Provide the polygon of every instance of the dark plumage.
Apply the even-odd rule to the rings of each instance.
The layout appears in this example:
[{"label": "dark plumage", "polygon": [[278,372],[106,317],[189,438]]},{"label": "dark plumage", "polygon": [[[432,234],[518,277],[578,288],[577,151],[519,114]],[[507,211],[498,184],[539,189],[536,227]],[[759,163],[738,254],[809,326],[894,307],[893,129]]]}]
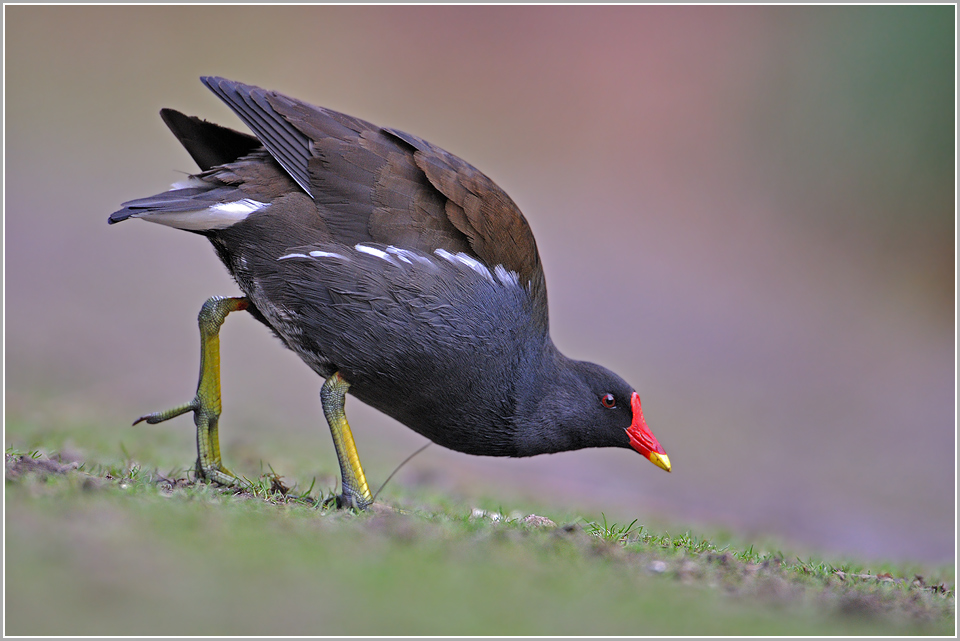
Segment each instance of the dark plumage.
[{"label": "dark plumage", "polygon": [[256,138],[164,108],[160,114],[203,171],[185,183],[159,195],[126,203],[108,222],[140,218],[206,235],[250,302],[248,309],[324,379],[339,371],[353,395],[445,447],[477,455],[524,456],[589,447],[633,447],[669,471],[669,461],[643,421],[638,395],[622,378],[598,365],[568,359],[558,351],[549,337],[546,286],[533,232],[515,204],[495,183],[469,164],[419,138],[248,85],[208,76],[202,79],[256,133]]}]

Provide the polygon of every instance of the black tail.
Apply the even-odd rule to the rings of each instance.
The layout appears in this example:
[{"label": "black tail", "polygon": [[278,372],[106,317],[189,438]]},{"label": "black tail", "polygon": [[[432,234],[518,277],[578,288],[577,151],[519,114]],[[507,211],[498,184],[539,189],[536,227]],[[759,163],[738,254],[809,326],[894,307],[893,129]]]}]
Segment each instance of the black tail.
[{"label": "black tail", "polygon": [[262,146],[261,142],[254,136],[236,131],[192,116],[188,116],[172,109],[164,108],[160,113],[162,119],[203,171],[219,165],[230,163]]}]

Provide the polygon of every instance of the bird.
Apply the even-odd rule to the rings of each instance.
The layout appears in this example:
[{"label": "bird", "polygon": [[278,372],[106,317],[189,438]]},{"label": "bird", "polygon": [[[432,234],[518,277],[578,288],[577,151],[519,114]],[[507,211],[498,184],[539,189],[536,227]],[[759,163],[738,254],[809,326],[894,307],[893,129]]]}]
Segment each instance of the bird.
[{"label": "bird", "polygon": [[324,380],[320,392],[322,409],[331,430],[342,476],[336,506],[364,510],[373,503],[344,407],[347,393],[443,447],[473,455],[520,457],[597,447],[631,448],[669,473],[670,459],[644,420],[639,393],[619,376],[598,364],[570,359],[557,350],[549,333],[546,281],[532,228],[513,200],[487,176],[463,160],[421,138],[251,85],[209,75],[200,79],[254,134],[247,134],[164,107],[159,115],[201,170],[157,195],[124,202],[107,222],[139,219],[206,236],[242,292],[242,296],[212,296],[197,316],[201,337],[201,370],[195,397],[189,402],[136,420],[155,424],[192,411],[197,429],[197,475],[208,481],[241,488],[244,483],[221,462],[218,432],[221,409],[219,330],[228,314],[248,311]]}]

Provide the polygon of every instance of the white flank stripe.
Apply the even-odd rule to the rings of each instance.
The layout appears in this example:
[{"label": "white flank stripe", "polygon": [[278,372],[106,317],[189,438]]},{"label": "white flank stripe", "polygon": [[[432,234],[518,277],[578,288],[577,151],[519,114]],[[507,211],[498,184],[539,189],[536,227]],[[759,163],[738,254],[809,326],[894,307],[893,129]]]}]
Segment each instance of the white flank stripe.
[{"label": "white flank stripe", "polygon": [[454,263],[459,262],[482,276],[491,282],[494,282],[493,277],[488,268],[478,261],[462,252],[455,255],[441,248],[437,248],[434,253],[444,259]]},{"label": "white flank stripe", "polygon": [[335,258],[343,260],[350,260],[347,257],[337,253],[331,252],[326,252],[318,250],[314,250],[309,252],[309,256],[316,258]]},{"label": "white flank stripe", "polygon": [[340,254],[332,252],[327,252],[319,250],[312,250],[308,254],[300,253],[291,253],[280,257],[276,260],[283,260],[291,258],[302,258],[306,259],[325,258],[334,258],[349,261],[349,258]]},{"label": "white flank stripe", "polygon": [[502,284],[519,286],[519,278],[516,272],[508,270],[501,265],[497,265],[494,270],[495,275]]},{"label": "white flank stripe", "polygon": [[358,251],[384,260],[396,266],[399,266],[388,253],[376,248],[361,244],[357,244],[354,248]]},{"label": "white flank stripe", "polygon": [[412,264],[412,261],[416,261],[422,264],[429,266],[434,267],[434,263],[427,257],[414,251],[404,249],[393,246],[387,246],[386,249],[387,253],[395,256],[405,263]]}]

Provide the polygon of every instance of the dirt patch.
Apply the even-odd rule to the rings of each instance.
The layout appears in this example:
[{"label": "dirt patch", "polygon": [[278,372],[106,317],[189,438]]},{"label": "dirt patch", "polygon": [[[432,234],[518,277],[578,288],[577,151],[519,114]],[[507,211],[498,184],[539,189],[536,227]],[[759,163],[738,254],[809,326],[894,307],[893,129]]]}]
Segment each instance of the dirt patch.
[{"label": "dirt patch", "polygon": [[15,455],[7,453],[5,457],[5,477],[7,481],[17,481],[26,475],[33,474],[43,478],[53,475],[64,475],[71,471],[76,471],[80,465],[76,462],[63,463],[58,460],[44,457],[34,457],[26,455]]}]

